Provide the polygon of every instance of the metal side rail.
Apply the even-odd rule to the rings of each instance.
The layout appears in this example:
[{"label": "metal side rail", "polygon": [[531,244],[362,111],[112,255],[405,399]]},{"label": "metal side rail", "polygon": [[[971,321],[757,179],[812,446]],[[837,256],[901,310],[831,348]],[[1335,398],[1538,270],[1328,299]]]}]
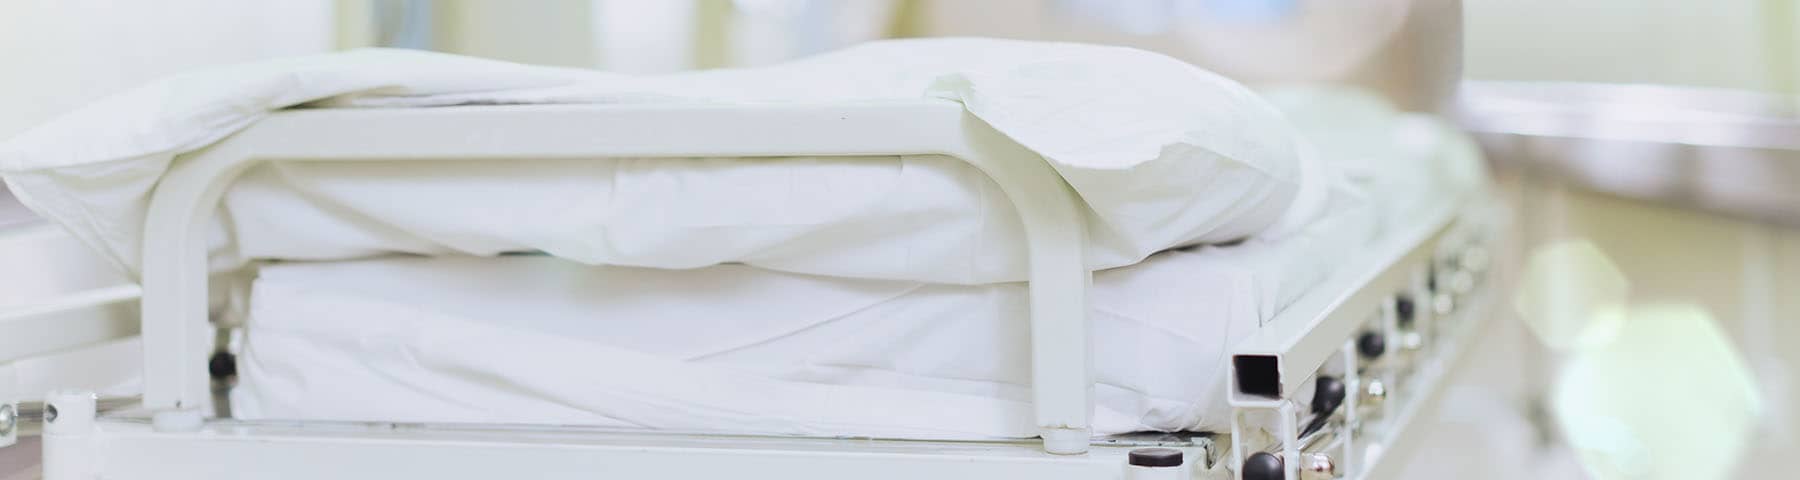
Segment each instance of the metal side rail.
[{"label": "metal side rail", "polygon": [[[196,431],[161,431],[146,417],[106,415],[98,417],[83,409],[90,397],[70,391],[54,401],[61,405],[57,419],[45,426],[46,464],[63,469],[53,475],[75,478],[419,478],[503,478],[525,474],[533,478],[853,478],[865,479],[998,478],[1171,480],[1190,478],[1199,464],[1178,461],[1181,457],[1205,459],[1210,442],[1202,437],[1188,441],[1098,442],[1085,455],[1046,455],[1037,441],[956,442],[843,438],[803,438],[610,431],[605,429],[511,425],[443,425],[341,422],[211,421]],[[1169,459],[1155,453],[1175,454],[1175,466],[1131,465]]]},{"label": "metal side rail", "polygon": [[33,407],[41,404],[42,395],[54,385],[86,385],[93,389],[123,383],[136,376],[136,337],[139,331],[139,286],[116,273],[112,265],[90,251],[81,242],[51,224],[35,223],[0,225],[0,419],[0,446],[12,446],[20,435],[34,434],[37,423]]},{"label": "metal side rail", "polygon": [[[135,336],[139,331],[137,302],[141,292],[138,285],[127,280],[75,238],[52,225],[41,223],[0,228],[0,332],[0,364],[85,346]],[[27,392],[34,396],[44,392]]]},{"label": "metal side rail", "polygon": [[1416,418],[1434,408],[1444,375],[1460,358],[1474,325],[1487,316],[1492,292],[1488,256],[1498,235],[1501,213],[1489,197],[1477,195],[1462,202],[1452,202],[1425,213],[1410,229],[1390,233],[1234,348],[1227,397],[1234,410],[1227,466],[1239,480],[1377,479],[1390,477],[1419,437]]},{"label": "metal side rail", "polygon": [[[1079,200],[1048,162],[947,100],[921,100],[908,102],[766,106],[523,105],[398,109],[303,109],[278,112],[219,142],[179,158],[153,191],[146,222],[142,275],[141,326],[144,408],[152,412],[148,424],[96,416],[92,394],[63,390],[46,401],[62,413],[44,426],[44,478],[238,478],[247,471],[274,474],[326,470],[374,478],[398,472],[417,477],[421,463],[445,464],[440,477],[485,478],[484,460],[589,475],[602,464],[697,468],[694,472],[737,474],[764,469],[792,476],[798,468],[819,479],[847,472],[861,476],[882,472],[982,475],[1001,466],[1063,479],[1079,470],[1111,478],[1142,469],[1166,477],[1186,463],[1181,450],[1090,455],[1093,379],[1086,299],[1091,276],[1085,264],[1086,231]],[[1020,213],[1028,259],[1033,405],[1041,439],[1036,450],[1014,446],[980,461],[930,445],[909,453],[906,462],[889,462],[897,453],[846,453],[829,450],[760,448],[754,456],[710,449],[706,463],[643,446],[581,446],[505,440],[508,434],[471,442],[409,436],[298,436],[209,417],[203,409],[210,397],[207,227],[225,190],[249,167],[267,162],[459,161],[489,159],[604,159],[624,157],[689,157],[884,156],[934,153],[964,160],[990,177]],[[776,439],[742,439],[743,446],[764,445]],[[820,465],[795,464],[795,459],[815,459]],[[1067,468],[1073,464],[1092,465],[1095,470]]]}]

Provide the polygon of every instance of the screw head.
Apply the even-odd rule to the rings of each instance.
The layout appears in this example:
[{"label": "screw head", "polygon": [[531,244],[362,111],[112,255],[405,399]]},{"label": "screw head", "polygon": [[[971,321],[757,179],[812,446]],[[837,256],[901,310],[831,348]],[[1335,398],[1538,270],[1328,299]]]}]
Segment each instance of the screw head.
[{"label": "screw head", "polygon": [[54,423],[58,417],[58,408],[53,404],[46,404],[44,408],[43,418],[45,423]]},{"label": "screw head", "polygon": [[4,405],[0,405],[0,436],[5,436],[13,434],[17,423],[17,415],[13,405],[8,404]]},{"label": "screw head", "polygon": [[1422,349],[1425,341],[1423,336],[1420,332],[1414,331],[1409,331],[1404,333],[1400,337],[1401,346],[1404,350],[1411,351],[1416,351]]},{"label": "screw head", "polygon": [[1367,400],[1374,400],[1378,401],[1385,398],[1388,393],[1384,383],[1378,379],[1370,379],[1365,384],[1365,393],[1364,398]]}]

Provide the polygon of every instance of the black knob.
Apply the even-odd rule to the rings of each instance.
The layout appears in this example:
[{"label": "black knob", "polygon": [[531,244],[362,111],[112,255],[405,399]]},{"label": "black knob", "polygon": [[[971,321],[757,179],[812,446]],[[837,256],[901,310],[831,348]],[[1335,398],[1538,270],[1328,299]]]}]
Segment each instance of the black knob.
[{"label": "black knob", "polygon": [[220,351],[215,353],[209,358],[208,365],[209,372],[212,378],[217,379],[223,379],[235,376],[237,367],[234,355],[228,352]]},{"label": "black knob", "polygon": [[1240,472],[1244,480],[1284,480],[1285,475],[1283,463],[1280,457],[1268,452],[1258,452],[1248,457],[1244,462]]},{"label": "black knob", "polygon": [[1385,336],[1378,332],[1372,331],[1362,333],[1359,337],[1356,344],[1358,352],[1364,359],[1371,359],[1379,357],[1385,353]]},{"label": "black knob", "polygon": [[1403,326],[1407,326],[1411,325],[1415,317],[1415,305],[1411,295],[1400,295],[1395,298],[1395,306],[1398,322]]},{"label": "black knob", "polygon": [[1339,407],[1345,399],[1347,391],[1343,381],[1335,377],[1327,376],[1319,376],[1315,384],[1315,391],[1312,401],[1312,414],[1321,416],[1328,415]]},{"label": "black knob", "polygon": [[1152,467],[1177,467],[1183,464],[1183,453],[1179,450],[1168,448],[1138,448],[1130,451],[1128,455],[1128,463],[1133,466]]}]

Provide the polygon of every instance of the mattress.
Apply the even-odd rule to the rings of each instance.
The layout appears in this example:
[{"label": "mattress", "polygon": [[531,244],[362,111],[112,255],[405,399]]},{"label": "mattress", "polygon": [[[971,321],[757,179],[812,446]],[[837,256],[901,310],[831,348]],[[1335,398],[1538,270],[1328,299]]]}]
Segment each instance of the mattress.
[{"label": "mattress", "polygon": [[[1029,398],[1029,356],[1026,288],[1018,283],[971,286],[809,276],[736,265],[680,270],[588,266],[544,256],[405,257],[343,262],[280,263],[264,266],[254,285],[240,359],[241,382],[232,393],[233,413],[240,418],[570,424],[715,432],[949,438],[1031,437],[1037,434]],[[1166,251],[1132,266],[1096,272],[1091,298],[1097,390],[1096,433],[1104,434],[1152,430],[1217,430],[1229,424],[1223,391],[1227,349],[1328,274],[1333,263],[1367,241],[1377,223],[1369,203],[1340,197],[1332,215],[1284,238]]]},{"label": "mattress", "polygon": [[[1295,132],[1278,111],[1242,85],[1168,57],[1127,48],[985,39],[923,39],[877,42],[769,67],[642,76],[519,65],[425,52],[372,50],[285,59],[185,73],[112,97],[0,143],[0,175],[26,205],[61,225],[130,273],[139,266],[144,216],[155,185],[194,153],[282,108],[413,108],[499,104],[766,105],[835,105],[880,102],[941,102],[959,105],[1055,167],[1085,207],[1092,268],[1124,267],[1168,247],[1229,241],[1280,230],[1284,217],[1315,215],[1319,205],[1296,200],[1318,197],[1328,182],[1297,153]],[[735,262],[793,273],[964,284],[1023,280],[1020,221],[992,183],[975,170],[945,157],[926,157],[738,159],[601,159],[549,162],[528,158],[473,163],[326,165],[278,163],[258,168],[227,192],[210,237],[213,265],[222,272],[264,259],[346,259],[389,253],[489,255],[536,250],[587,264],[683,269]]]},{"label": "mattress", "polygon": [[[958,285],[915,281],[824,277],[731,264],[679,270],[584,265],[545,256],[388,257],[350,262],[280,262],[264,265],[252,287],[240,358],[241,382],[232,394],[234,413],[242,418],[565,424],[714,432],[922,438],[1011,438],[1037,435],[1029,402],[1029,361],[1025,287],[1017,283]],[[1309,139],[1301,147],[1331,153],[1325,167],[1349,172],[1338,183],[1315,193],[1320,215],[1286,217],[1288,234],[1263,233],[1233,244],[1195,246],[1163,251],[1131,265],[1096,272],[1091,296],[1096,375],[1096,433],[1221,430],[1229,424],[1224,385],[1227,349],[1328,275],[1336,262],[1435,204],[1481,186],[1479,156],[1462,135],[1431,117],[1400,114],[1356,92],[1302,89],[1268,93]]]}]

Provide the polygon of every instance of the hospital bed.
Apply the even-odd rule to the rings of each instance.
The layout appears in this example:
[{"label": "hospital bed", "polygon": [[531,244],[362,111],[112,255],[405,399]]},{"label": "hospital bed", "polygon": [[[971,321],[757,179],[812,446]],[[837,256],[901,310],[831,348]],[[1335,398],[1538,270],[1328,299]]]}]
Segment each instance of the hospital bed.
[{"label": "hospital bed", "polygon": [[[1329,277],[1231,349],[1227,399],[1233,409],[1230,432],[1092,437],[1093,365],[1088,296],[1092,275],[1083,262],[1082,205],[1050,166],[951,101],[776,106],[630,106],[556,105],[283,111],[193,155],[156,188],[146,223],[142,286],[142,402],[135,408],[101,411],[110,401],[86,390],[60,390],[31,405],[27,392],[11,392],[6,404],[42,415],[44,478],[235,478],[248,471],[276,477],[388,477],[485,478],[529,470],[535,476],[866,478],[1388,478],[1420,435],[1412,427],[1432,410],[1436,393],[1489,302],[1487,259],[1502,215],[1481,192],[1468,192],[1435,205],[1344,261]],[[212,390],[206,227],[228,185],[259,162],[449,161],[514,158],[861,156],[941,153],[971,164],[994,180],[1022,217],[1029,263],[1031,397],[1039,438],[1031,441],[939,441],[899,438],[773,436],[540,425],[244,420],[211,416]],[[117,308],[110,298],[55,308],[60,313]]]}]

